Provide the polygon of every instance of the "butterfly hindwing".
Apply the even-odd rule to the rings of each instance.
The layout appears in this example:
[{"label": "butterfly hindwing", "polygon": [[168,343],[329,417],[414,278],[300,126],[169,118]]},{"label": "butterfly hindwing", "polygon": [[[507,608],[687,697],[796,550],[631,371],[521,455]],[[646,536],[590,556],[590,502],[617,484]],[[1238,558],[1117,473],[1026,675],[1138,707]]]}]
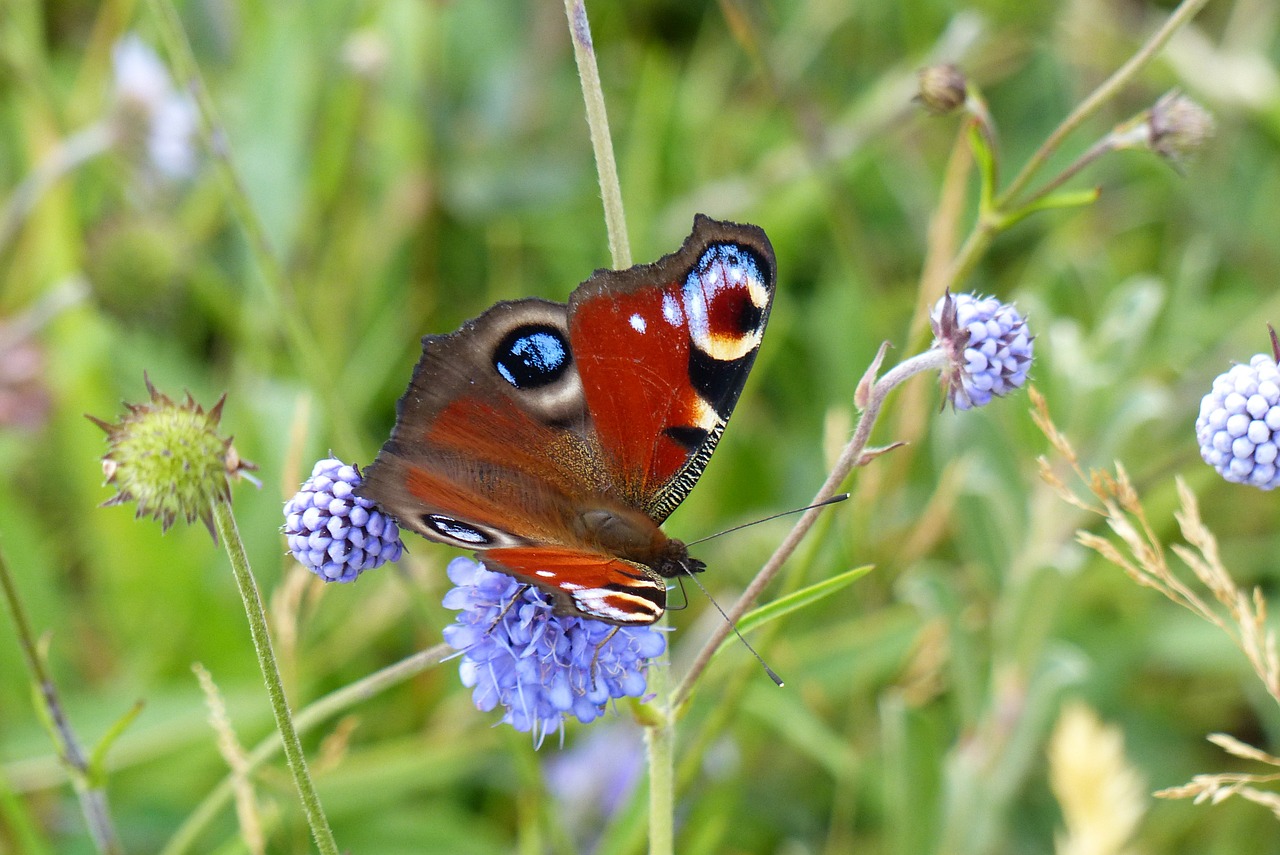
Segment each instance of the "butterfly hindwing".
[{"label": "butterfly hindwing", "polygon": [[479,557],[486,566],[548,591],[556,599],[556,611],[560,614],[577,614],[621,625],[647,625],[658,619],[666,607],[666,582],[643,564],[570,549],[546,547],[491,549]]}]

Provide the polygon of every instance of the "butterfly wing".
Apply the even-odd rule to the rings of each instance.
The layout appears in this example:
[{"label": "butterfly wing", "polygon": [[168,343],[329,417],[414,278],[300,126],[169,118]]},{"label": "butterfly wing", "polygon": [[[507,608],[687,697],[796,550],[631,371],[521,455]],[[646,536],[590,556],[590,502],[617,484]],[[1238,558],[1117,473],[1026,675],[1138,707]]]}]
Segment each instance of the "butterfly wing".
[{"label": "butterfly wing", "polygon": [[605,545],[598,534],[621,520],[624,534],[639,535],[642,553],[657,524],[612,499],[613,484],[593,442],[581,382],[569,347],[565,306],[539,299],[500,303],[453,334],[427,336],[410,387],[398,403],[396,426],[375,461],[366,469],[359,493],[373,500],[403,526],[439,543],[475,550],[487,566],[539,587],[554,597],[558,614],[576,614],[622,625],[646,625],[656,620],[665,609],[665,582],[646,565],[611,554],[622,547],[617,536]]},{"label": "butterfly wing", "polygon": [[557,599],[556,612],[560,614],[578,614],[620,625],[648,625],[662,616],[666,601],[666,582],[644,564],[567,548],[533,547],[494,549],[480,555],[481,561],[488,567],[552,592]]},{"label": "butterfly wing", "polygon": [[574,291],[568,305],[569,334],[593,430],[623,500],[661,523],[687,495],[703,471],[738,400],[761,343],[775,292],[776,262],[768,236],[757,226],[716,221],[698,214],[692,233],[680,250],[655,262],[621,271],[600,270]]},{"label": "butterfly wing", "polygon": [[682,249],[654,263],[620,271],[598,271],[574,291],[568,306],[535,299],[499,303],[452,334],[427,336],[408,390],[398,403],[395,428],[358,489],[406,528],[448,545],[477,550],[486,565],[539,587],[556,597],[558,611],[625,625],[653,623],[665,608],[665,584],[656,567],[673,576],[687,554],[657,528],[693,487],[722,432],[756,354],[773,297],[774,257],[760,228],[719,222],[700,216]]},{"label": "butterfly wing", "polygon": [[531,299],[500,303],[450,335],[427,335],[409,388],[397,404],[397,420],[389,440],[365,473],[361,492],[410,529],[429,538],[462,548],[483,549],[569,542],[570,496],[587,496],[599,491],[604,474],[585,435],[587,418],[580,379],[569,349],[564,305]]}]

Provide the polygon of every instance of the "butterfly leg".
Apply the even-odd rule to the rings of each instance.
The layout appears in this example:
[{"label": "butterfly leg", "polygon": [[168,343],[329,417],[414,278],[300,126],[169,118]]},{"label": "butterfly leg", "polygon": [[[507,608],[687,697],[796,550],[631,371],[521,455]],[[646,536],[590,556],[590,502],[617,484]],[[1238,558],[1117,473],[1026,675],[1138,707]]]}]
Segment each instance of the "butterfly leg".
[{"label": "butterfly leg", "polygon": [[590,688],[594,691],[596,687],[596,677],[599,654],[601,650],[620,630],[622,626],[614,626],[602,640],[596,645],[590,665],[590,671],[592,683]]},{"label": "butterfly leg", "polygon": [[525,583],[510,599],[486,631],[486,636],[493,631],[503,619],[515,604],[523,598],[525,593],[534,586]]}]

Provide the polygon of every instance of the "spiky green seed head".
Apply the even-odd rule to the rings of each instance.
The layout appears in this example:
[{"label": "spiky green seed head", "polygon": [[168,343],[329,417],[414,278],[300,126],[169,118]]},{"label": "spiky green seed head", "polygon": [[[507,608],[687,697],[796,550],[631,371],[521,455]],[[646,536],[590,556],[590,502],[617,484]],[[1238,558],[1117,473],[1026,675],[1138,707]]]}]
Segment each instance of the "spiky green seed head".
[{"label": "spiky green seed head", "polygon": [[222,438],[217,431],[226,394],[207,412],[188,393],[180,404],[158,391],[144,375],[150,398],[149,404],[124,404],[127,413],[114,425],[90,415],[85,416],[106,431],[109,449],[102,459],[105,483],[115,486],[117,493],[101,505],[105,507],[136,502],[136,518],[154,517],[165,531],[180,517],[190,523],[200,518],[216,539],[212,515],[214,502],[230,500],[230,479],[243,476],[256,466],[240,458],[229,438]]}]

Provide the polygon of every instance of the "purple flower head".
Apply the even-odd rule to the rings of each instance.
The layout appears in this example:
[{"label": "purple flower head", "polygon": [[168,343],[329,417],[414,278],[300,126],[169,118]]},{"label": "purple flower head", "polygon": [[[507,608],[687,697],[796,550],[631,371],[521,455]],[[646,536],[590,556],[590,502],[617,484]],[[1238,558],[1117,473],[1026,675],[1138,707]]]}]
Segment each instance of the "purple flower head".
[{"label": "purple flower head", "polygon": [[500,705],[505,709],[502,720],[521,732],[532,732],[538,745],[570,715],[586,724],[601,716],[609,699],[643,696],[646,688],[646,662],[665,651],[665,635],[649,627],[617,627],[597,620],[554,614],[552,600],[536,588],[504,574],[489,570],[471,558],[459,557],[448,564],[448,576],[456,586],[445,595],[444,605],[459,612],[454,623],[443,630],[444,641],[462,654],[460,672],[463,684],[473,688],[473,699],[478,709],[488,711]]},{"label": "purple flower head", "polygon": [[286,534],[290,551],[300,563],[326,581],[350,582],[355,580],[362,572],[399,559],[403,549],[397,525],[369,500],[354,495],[353,490],[362,480],[359,469],[332,457],[315,463],[310,477],[284,508]]},{"label": "purple flower head", "polygon": [[1013,305],[999,302],[996,298],[964,293],[952,296],[949,291],[935,306],[931,314],[931,322],[935,336],[935,346],[948,354],[950,365],[943,371],[942,378],[945,394],[955,409],[964,410],[981,406],[1022,386],[1026,380],[1033,356],[1033,337],[1029,335],[1025,321]]},{"label": "purple flower head", "polygon": [[1196,425],[1196,433],[1202,457],[1228,481],[1253,485],[1265,491],[1280,486],[1280,471],[1277,467],[1277,435],[1280,431],[1280,370],[1273,355],[1256,354],[1247,365],[1238,364],[1216,378],[1209,393],[1203,397]]},{"label": "purple flower head", "polygon": [[585,731],[573,744],[543,764],[543,773],[548,792],[554,797],[556,810],[563,825],[575,837],[576,851],[591,852],[600,850],[601,836],[610,819],[625,807],[643,777],[645,769],[644,742],[639,729],[620,719],[616,719]]}]

